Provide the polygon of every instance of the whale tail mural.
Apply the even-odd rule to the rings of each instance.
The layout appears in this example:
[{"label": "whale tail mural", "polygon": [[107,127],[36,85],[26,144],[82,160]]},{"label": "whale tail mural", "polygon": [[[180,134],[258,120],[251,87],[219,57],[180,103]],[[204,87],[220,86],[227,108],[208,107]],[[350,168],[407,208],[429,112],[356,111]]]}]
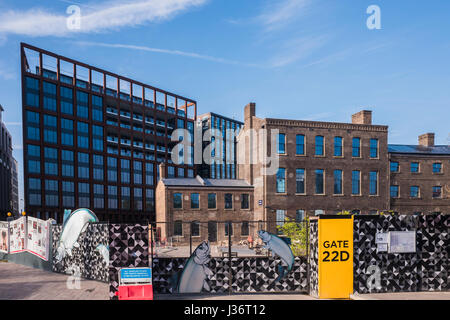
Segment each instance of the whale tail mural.
[{"label": "whale tail mural", "polygon": [[207,241],[203,241],[194,251],[184,266],[183,270],[177,273],[174,273],[169,280],[174,293],[200,293],[204,289],[210,292],[210,288],[206,280],[213,275],[212,271],[207,266],[211,258],[210,255],[210,246]]},{"label": "whale tail mural", "polygon": [[69,210],[65,210],[64,214],[63,227],[60,238],[58,242],[57,252],[55,257],[56,263],[61,263],[66,256],[72,256],[72,250],[80,246],[78,242],[80,236],[87,228],[90,223],[99,221],[97,217],[91,210],[87,209],[78,209],[72,212]]},{"label": "whale tail mural", "polygon": [[282,265],[278,265],[277,269],[279,276],[275,280],[275,282],[279,282],[283,278],[291,271],[295,260],[293,253],[289,245],[281,238],[275,235],[263,230],[259,230],[258,235],[265,244],[264,248],[270,250],[272,254],[272,257],[278,256],[287,267],[285,267]]}]

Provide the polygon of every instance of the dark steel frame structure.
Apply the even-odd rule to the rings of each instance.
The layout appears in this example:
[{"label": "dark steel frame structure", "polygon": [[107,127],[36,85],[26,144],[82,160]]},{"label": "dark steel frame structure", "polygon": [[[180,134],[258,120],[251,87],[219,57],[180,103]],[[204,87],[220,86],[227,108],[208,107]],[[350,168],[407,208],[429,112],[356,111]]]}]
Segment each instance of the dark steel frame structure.
[{"label": "dark steel frame structure", "polygon": [[[178,168],[183,168],[186,177],[191,169],[195,176],[195,165],[179,165],[171,164],[169,148],[177,142],[171,142],[168,126],[168,120],[174,120],[173,130],[177,128],[177,119],[183,119],[185,128],[190,121],[194,127],[197,117],[197,103],[193,100],[113,73],[21,42],[22,105],[24,158],[24,193],[25,209],[28,215],[36,216],[38,212],[45,218],[55,218],[61,223],[64,209],[62,202],[62,181],[68,180],[58,176],[46,176],[44,168],[44,147],[58,148],[58,172],[61,172],[62,161],[61,156],[61,108],[60,85],[73,89],[73,115],[63,115],[67,120],[82,121],[89,124],[90,128],[94,125],[103,126],[103,152],[94,151],[92,147],[92,130],[89,130],[89,151],[83,151],[89,154],[90,179],[86,180],[77,178],[77,157],[74,155],[74,178],[69,180],[75,185],[75,208],[78,202],[78,182],[90,183],[90,207],[94,205],[93,184],[103,184],[104,190],[104,208],[93,210],[101,221],[121,222],[126,223],[148,220],[154,220],[155,206],[148,208],[145,200],[147,188],[155,190],[158,179],[158,153],[166,163],[174,167],[176,177],[178,173]],[[130,209],[121,209],[121,192],[117,192],[118,209],[108,209],[107,190],[108,183],[107,178],[107,156],[117,157],[117,183],[112,184],[119,189],[123,186],[120,182],[120,159],[130,160],[131,167],[135,160],[142,162],[142,184],[134,184],[133,177],[126,186],[130,188]],[[39,145],[41,149],[40,158],[41,174],[30,174],[27,159],[27,144],[36,144],[36,141],[27,139],[27,130],[26,111],[38,112],[40,116],[40,138]],[[76,115],[77,98],[76,91],[82,91],[90,95],[102,96],[103,105],[103,118],[101,122],[93,121],[92,116],[92,100],[90,96],[88,104],[88,119],[80,118]],[[143,147],[137,148],[131,143],[127,148],[132,152],[130,157],[121,155],[121,145],[117,143],[118,155],[107,153],[108,133],[114,133],[119,137],[123,134],[128,136],[130,140],[137,138],[144,143]],[[58,121],[57,130],[57,145],[44,142],[44,126],[43,115],[49,115],[56,116]],[[58,181],[58,200],[59,206],[49,208],[44,205],[45,193],[44,182],[46,178]],[[26,102],[26,77],[31,77],[39,80],[39,108],[28,106]],[[56,85],[56,94],[57,108],[56,112],[44,109],[43,100],[43,80]],[[28,178],[41,178],[41,206],[33,206],[29,205]],[[104,181],[93,180],[92,174],[93,170],[92,154],[97,154],[103,156],[103,166]],[[73,65],[72,83],[62,82],[61,61]],[[27,61],[26,50],[31,50],[39,55],[39,63],[34,74]],[[117,127],[106,123],[108,115],[106,109],[108,105],[117,108]],[[134,210],[133,194],[134,188],[142,188],[142,210]],[[153,163],[153,186],[148,186],[143,182],[146,176],[145,163]],[[121,121],[120,109],[125,107],[129,113],[129,122],[131,129],[120,127]],[[56,59],[56,70],[45,69],[43,62],[44,55]],[[141,124],[142,132],[133,130],[133,125],[136,121],[132,114],[138,111],[143,117]],[[77,77],[77,67],[88,69],[89,80],[85,81]],[[103,86],[93,83],[92,75],[93,71],[103,74]],[[164,135],[157,135],[157,118],[164,120]],[[109,88],[107,84],[107,77],[117,78],[117,88]],[[129,93],[121,91],[121,81],[129,83]],[[164,104],[157,104],[157,93],[164,95]],[[150,151],[145,150],[145,141],[149,142],[155,147]],[[145,115],[151,116],[154,122],[151,126],[146,123]],[[139,151],[144,154],[144,158],[134,158],[134,151]],[[174,108],[168,106],[168,97],[173,98],[175,102]],[[76,142],[72,147],[64,146],[65,150],[77,151]],[[154,160],[146,159],[145,154],[150,152],[154,154]],[[140,87],[143,91],[134,95],[132,90],[136,87]],[[159,151],[157,147],[158,142],[165,147],[164,152]],[[153,135],[144,132],[147,126],[153,130]],[[146,98],[146,90],[153,91],[153,96]],[[75,124],[73,130],[74,141],[76,141],[77,129]],[[193,108],[193,116],[189,118],[187,113]],[[153,107],[148,108],[147,102],[153,103]],[[134,171],[130,170],[131,178]]]}]

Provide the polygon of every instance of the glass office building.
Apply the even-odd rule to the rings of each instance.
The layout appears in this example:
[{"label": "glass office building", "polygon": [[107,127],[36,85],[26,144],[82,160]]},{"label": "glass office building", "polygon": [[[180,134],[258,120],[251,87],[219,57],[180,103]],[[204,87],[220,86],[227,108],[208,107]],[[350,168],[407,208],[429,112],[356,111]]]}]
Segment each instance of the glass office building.
[{"label": "glass office building", "polygon": [[167,163],[168,176],[179,177],[195,177],[195,169],[188,159],[181,165],[175,165],[171,159],[171,150],[177,142],[171,141],[173,129],[184,128],[193,133],[197,110],[195,101],[47,51],[25,44],[21,44],[22,80],[25,209],[28,214],[45,219],[53,218],[61,222],[64,209],[88,208],[95,212],[101,221],[122,222],[132,222],[154,220],[155,206],[155,189],[158,178],[158,163]]},{"label": "glass office building", "polygon": [[206,131],[211,130],[211,138],[203,142],[203,148],[204,148],[211,144],[212,148],[211,153],[211,158],[214,158],[211,164],[202,163],[199,168],[199,173],[203,178],[216,179],[236,179],[236,137],[244,124],[242,122],[219,115],[215,113],[207,113],[198,116],[200,125],[202,126],[202,131],[204,135]]}]

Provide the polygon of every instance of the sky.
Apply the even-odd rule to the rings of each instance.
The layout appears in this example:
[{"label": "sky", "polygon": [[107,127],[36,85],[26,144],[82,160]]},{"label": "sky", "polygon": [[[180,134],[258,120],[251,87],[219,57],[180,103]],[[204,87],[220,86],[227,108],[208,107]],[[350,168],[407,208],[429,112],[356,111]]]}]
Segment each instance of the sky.
[{"label": "sky", "polygon": [[[215,112],[239,120],[243,120],[243,107],[250,102],[256,102],[256,116],[264,117],[321,121],[351,122],[351,114],[363,109],[373,110],[373,124],[389,125],[389,144],[417,144],[418,135],[428,132],[436,133],[436,144],[450,144],[450,18],[450,0],[425,1],[421,0],[136,0],[107,1],[35,0],[0,0],[0,103],[5,109],[3,119],[13,137],[14,155],[19,162],[19,181],[23,181],[22,148],[20,66],[20,42],[24,42],[196,100],[198,104],[198,113]],[[67,11],[72,4],[80,8],[80,29],[67,28],[67,19],[74,11]],[[366,12],[371,5],[378,5],[380,28],[368,28],[367,21],[373,22],[373,11]]]}]

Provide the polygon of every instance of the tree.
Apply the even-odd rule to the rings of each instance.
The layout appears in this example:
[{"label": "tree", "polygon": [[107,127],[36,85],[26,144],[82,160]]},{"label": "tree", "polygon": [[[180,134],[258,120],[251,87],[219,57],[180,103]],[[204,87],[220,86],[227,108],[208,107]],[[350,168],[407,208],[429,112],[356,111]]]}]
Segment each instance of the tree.
[{"label": "tree", "polygon": [[308,235],[309,219],[307,218],[302,222],[297,222],[292,219],[286,218],[284,225],[278,225],[277,228],[280,233],[291,239],[291,244],[290,246],[294,256],[299,256],[307,254],[308,244]]}]

